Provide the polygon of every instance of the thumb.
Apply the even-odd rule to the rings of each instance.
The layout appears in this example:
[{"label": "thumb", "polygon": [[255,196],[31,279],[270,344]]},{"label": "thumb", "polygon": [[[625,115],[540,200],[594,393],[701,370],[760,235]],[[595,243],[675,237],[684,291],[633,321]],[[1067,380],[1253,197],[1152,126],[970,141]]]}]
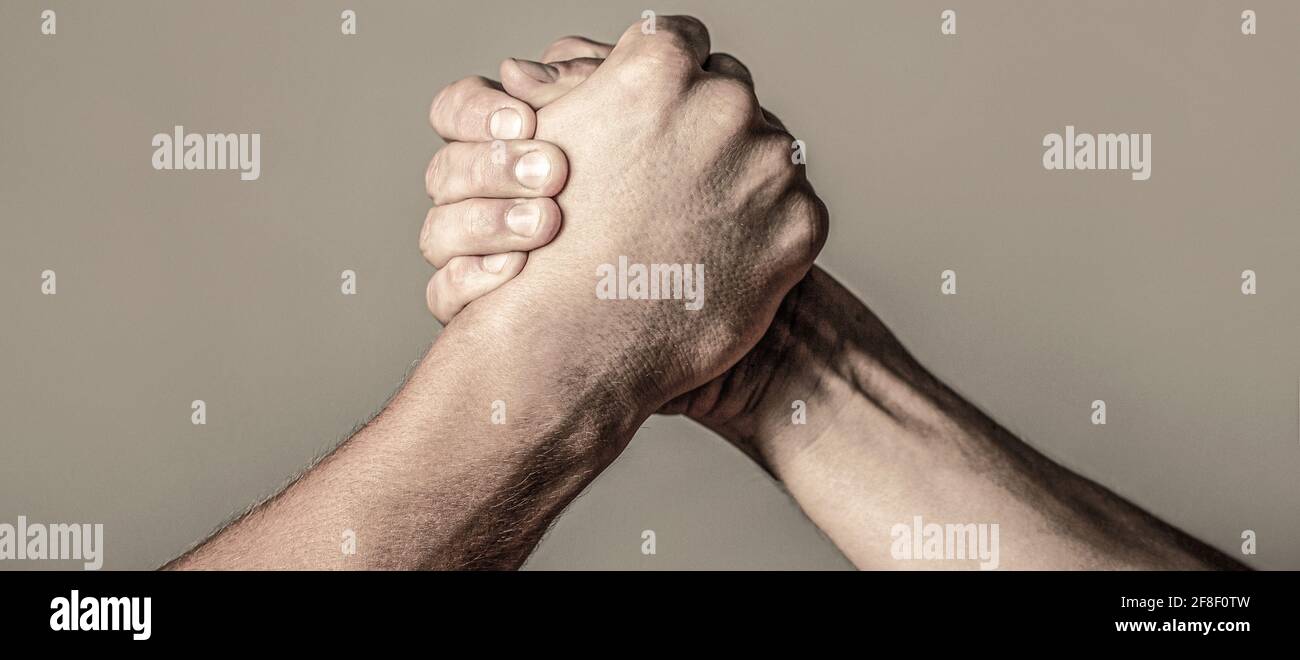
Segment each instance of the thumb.
[{"label": "thumb", "polygon": [[503,61],[500,68],[501,80],[505,92],[535,109],[539,110],[567,93],[587,79],[604,60],[600,58],[580,58],[557,62],[545,63],[511,58]]}]

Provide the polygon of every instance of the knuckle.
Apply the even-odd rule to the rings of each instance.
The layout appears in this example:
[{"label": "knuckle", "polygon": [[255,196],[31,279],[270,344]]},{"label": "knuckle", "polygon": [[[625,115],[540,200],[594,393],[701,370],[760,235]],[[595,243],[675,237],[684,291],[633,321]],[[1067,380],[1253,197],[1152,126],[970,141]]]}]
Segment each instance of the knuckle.
[{"label": "knuckle", "polygon": [[433,252],[436,241],[434,225],[437,221],[437,207],[433,207],[427,214],[424,222],[421,227],[418,240],[418,247],[422,255],[428,261],[436,265]]},{"label": "knuckle", "polygon": [[645,43],[644,52],[651,57],[660,62],[664,69],[674,71],[689,70],[698,64],[692,45],[687,35],[671,31],[664,31],[649,37]]},{"label": "knuckle", "polygon": [[440,268],[445,265],[448,258],[446,251],[440,244],[435,242],[423,249],[425,260],[436,268]]},{"label": "knuckle", "polygon": [[[782,131],[786,131],[785,125],[778,116],[764,108],[760,108],[761,112],[764,119],[769,126]],[[793,142],[793,136],[791,136],[791,142]]]},{"label": "knuckle", "polygon": [[449,121],[455,132],[455,136],[471,139],[480,138],[488,134],[487,117],[480,109],[466,104],[462,104],[453,110],[454,114]]},{"label": "knuckle", "polygon": [[710,64],[716,64],[718,68],[731,74],[743,77],[748,77],[750,73],[748,67],[736,57],[728,53],[715,53],[710,56]]},{"label": "knuckle", "polygon": [[449,288],[453,288],[457,289],[464,285],[474,271],[474,259],[463,257],[456,257],[449,260],[441,271],[445,273],[444,286],[444,291]]},{"label": "knuckle", "polygon": [[813,223],[814,227],[814,243],[817,253],[824,246],[829,236],[830,220],[830,216],[828,207],[822,199],[814,194],[813,197],[815,201],[816,210]]},{"label": "knuckle", "polygon": [[428,116],[430,125],[437,128],[437,119],[445,106],[447,102],[445,97],[449,94],[450,86],[447,86],[436,93],[430,105]]},{"label": "knuckle", "polygon": [[704,23],[696,17],[688,15],[672,15],[659,18],[659,29],[666,33],[677,36],[684,43],[708,43],[708,30]]},{"label": "knuckle", "polygon": [[485,78],[481,76],[469,76],[456,81],[447,87],[449,95],[447,99],[450,102],[460,102],[467,95],[488,85],[489,81]]},{"label": "knuckle", "polygon": [[642,30],[644,24],[642,20],[638,20],[631,23],[624,31],[620,37],[619,43],[623,43],[629,39],[637,38],[643,34]]},{"label": "knuckle", "polygon": [[456,201],[464,196],[467,180],[472,181],[476,167],[471,158],[467,158],[467,150],[473,147],[472,143],[455,142],[445,146],[436,153],[430,165],[427,182],[429,195],[435,205],[445,205]]},{"label": "knuckle", "polygon": [[783,188],[787,188],[796,182],[800,171],[791,158],[793,138],[784,132],[769,131],[763,133],[756,141],[754,152],[755,167],[769,180],[774,182]]},{"label": "knuckle", "polygon": [[803,190],[797,190],[791,195],[787,224],[803,233],[814,227],[819,214],[816,197]]},{"label": "knuckle", "polygon": [[695,74],[702,71],[691,35],[675,28],[671,23],[646,36],[639,34],[640,28],[639,24],[630,28],[628,34],[637,33],[635,45],[632,49],[633,55],[625,64],[639,83],[645,78],[660,79],[670,82],[690,80]]},{"label": "knuckle", "polygon": [[426,169],[425,177],[426,193],[437,203],[441,186],[440,179],[442,173],[446,147],[435,153]]},{"label": "knuckle", "polygon": [[828,227],[828,211],[823,201],[806,186],[795,193],[791,203],[791,211],[788,217],[788,223],[795,249],[796,256],[805,261],[813,259],[820,251],[826,239]]},{"label": "knuckle", "polygon": [[494,143],[481,143],[476,145],[475,152],[468,160],[464,175],[468,191],[486,191],[492,180],[491,175],[493,171],[495,161],[494,154]]},{"label": "knuckle", "polygon": [[672,90],[677,90],[683,87],[693,79],[698,68],[693,58],[685,52],[661,45],[657,42],[648,46],[640,53],[620,69],[624,74],[623,80],[627,83],[638,86],[643,86],[648,82],[658,82],[660,86]]},{"label": "knuckle", "polygon": [[439,295],[438,290],[440,286],[438,275],[435,273],[429,280],[426,286],[425,297],[426,306],[430,312],[441,320],[442,318],[438,311],[438,307]]},{"label": "knuckle", "polygon": [[710,105],[710,111],[729,126],[747,126],[753,124],[759,115],[758,103],[752,89],[741,81],[727,77],[710,77],[707,82],[707,98]]},{"label": "knuckle", "polygon": [[646,42],[646,48],[649,52],[666,55],[679,55],[688,56],[693,52],[689,34],[676,30],[669,24],[662,28]]},{"label": "knuckle", "polygon": [[491,211],[495,209],[496,204],[471,202],[466,205],[460,220],[462,234],[470,241],[491,237],[497,233],[497,224],[496,219]]},{"label": "knuckle", "polygon": [[486,83],[486,79],[480,76],[470,76],[456,81],[446,86],[436,94],[431,105],[430,114],[431,121],[435,120],[456,107],[462,102],[466,94],[472,90],[480,88]]},{"label": "knuckle", "polygon": [[445,324],[451,320],[460,309],[459,300],[454,284],[450,283],[446,278],[435,275],[434,281],[433,292],[430,303],[430,308],[435,317]]}]

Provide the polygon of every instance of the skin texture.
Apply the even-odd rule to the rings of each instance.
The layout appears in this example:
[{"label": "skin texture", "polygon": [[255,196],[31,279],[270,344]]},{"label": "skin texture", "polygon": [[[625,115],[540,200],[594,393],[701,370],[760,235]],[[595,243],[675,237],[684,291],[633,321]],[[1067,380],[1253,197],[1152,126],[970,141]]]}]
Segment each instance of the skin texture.
[{"label": "skin texture", "polygon": [[[913,358],[886,327],[861,301],[821,269],[815,268],[787,297],[764,339],[717,386],[717,403],[687,412],[749,454],[783,483],[804,511],[860,569],[972,569],[978,564],[971,560],[897,560],[891,553],[891,530],[896,523],[912,524],[914,515],[936,523],[997,523],[1000,527],[1000,569],[1243,569],[1241,564],[1168,525],[1102,487],[1050,461],[937,380]],[[806,401],[807,425],[791,425],[791,401]]]},{"label": "skin texture", "polygon": [[[999,567],[1015,569],[1239,569],[1245,567],[1033,450],[930,375],[861,301],[821,269],[815,268],[787,295],[768,330],[754,349],[719,377],[671,401],[660,412],[687,414],[727,439],[782,481],[804,510],[859,568],[957,569],[974,567],[972,560],[898,560],[891,554],[891,528],[918,515],[927,521],[999,523],[1002,539]],[[539,108],[562,96],[598,67],[603,45],[576,37],[584,61],[543,64],[509,60],[501,66],[504,90]],[[798,399],[807,405],[807,424],[791,424],[791,404]],[[723,56],[737,79],[750,80],[748,71],[734,58]],[[543,58],[575,54],[562,46],[576,38],[569,38],[554,45]],[[461,251],[465,246],[449,239],[446,250]]]},{"label": "skin texture", "polygon": [[[788,160],[789,135],[754,103],[747,70],[731,57],[709,55],[703,28],[690,19],[663,18],[654,42],[633,26],[612,52],[580,38],[560,41],[554,73],[522,80],[527,64],[503,64],[504,90],[480,80],[434,102],[434,127],[454,141],[475,142],[441,151],[425,180],[439,208],[471,201],[475,221],[426,222],[420,248],[443,267],[430,284],[430,307],[451,322],[382,414],[288,488],[167,567],[172,568],[514,568],[522,563],[556,515],[621,451],[640,424],[655,409],[685,412],[725,436],[785,483],[802,508],[862,568],[970,568],[964,561],[898,561],[890,555],[890,528],[919,514],[929,521],[999,523],[1003,528],[1001,568],[1233,568],[1239,565],[1034,451],[931,377],[857,298],[810,262],[825,235],[825,213]],[[711,272],[706,309],[688,313],[675,301],[603,301],[592,296],[593,265],[623,254],[636,261],[705,262]],[[535,251],[501,232],[502,199],[541,199],[555,194],[566,228]],[[546,153],[552,168],[528,185],[514,168],[525,153]],[[515,123],[490,119],[504,105],[521,110],[503,91],[541,110]],[[807,402],[808,424],[790,424],[790,402]],[[499,161],[480,145],[497,139],[528,141],[508,144]],[[507,424],[490,423],[496,402],[507,403]],[[483,257],[511,249],[494,270]],[[611,113],[627,123],[590,121]],[[357,553],[340,551],[350,534]]]},{"label": "skin texture", "polygon": [[[559,202],[569,229],[528,258],[528,269],[463,312],[445,329],[399,393],[378,417],[286,489],[173,562],[167,568],[515,568],[524,561],[552,519],[620,452],[643,421],[665,402],[722,374],[762,336],[784,294],[806,273],[826,234],[826,212],[787,155],[792,137],[767,123],[749,87],[739,79],[704,69],[709,37],[698,20],[663,16],[653,36],[631,27],[595,74],[537,114],[536,143],[508,145],[508,157],[499,163],[480,144],[451,145],[425,176],[438,206],[479,198],[495,186],[515,196],[552,194],[559,179],[543,177],[525,191],[502,178],[445,179],[449,164],[502,165],[527,153],[559,150],[587,165],[569,169]],[[705,308],[692,312],[677,301],[608,301],[594,296],[596,264],[616,261],[621,254],[640,262],[704,262],[710,274]],[[491,424],[495,402],[505,403],[508,424]],[[350,536],[356,540],[356,554],[341,551]],[[619,123],[591,121],[606,114],[623,118]]]},{"label": "skin texture", "polygon": [[[537,138],[559,146],[578,167],[570,167],[568,183],[556,200],[564,211],[565,231],[551,244],[531,254],[527,269],[506,286],[478,300],[483,312],[503,319],[539,313],[537,300],[558,306],[559,317],[549,331],[564,337],[590,335],[588,328],[600,328],[599,340],[618,348],[594,347],[594,361],[616,354],[623,363],[611,365],[630,404],[652,412],[665,402],[715,378],[753,346],[768,325],[781,297],[807,270],[825,238],[826,212],[789,155],[792,136],[766,122],[749,85],[735,78],[701,68],[709,53],[704,27],[692,19],[670,19],[668,29],[645,36],[638,25],[628,31],[606,61],[583,83],[539,111]],[[616,263],[621,255],[631,262],[705,264],[706,302],[700,311],[690,311],[679,301],[600,301],[592,295],[599,265]],[[584,348],[559,344],[544,362],[585,359]],[[600,109],[619,108],[618,121],[591,121]]]}]

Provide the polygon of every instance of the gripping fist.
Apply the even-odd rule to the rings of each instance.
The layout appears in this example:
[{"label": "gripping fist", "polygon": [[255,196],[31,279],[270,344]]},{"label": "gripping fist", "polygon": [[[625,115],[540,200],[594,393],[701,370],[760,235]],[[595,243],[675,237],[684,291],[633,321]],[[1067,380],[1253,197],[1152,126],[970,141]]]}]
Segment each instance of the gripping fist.
[{"label": "gripping fist", "polygon": [[[826,211],[789,155],[793,138],[758,106],[747,70],[732,57],[708,54],[708,34],[698,20],[665,16],[654,34],[643,34],[638,23],[611,49],[584,40],[566,39],[571,58],[548,64],[508,61],[501,68],[506,92],[538,109],[536,138],[564,150],[568,157],[568,180],[557,199],[565,215],[565,230],[549,245],[533,253],[528,267],[508,286],[489,296],[508,276],[462,300],[483,296],[482,304],[466,310],[501,318],[546,316],[547,331],[560,337],[551,360],[581,359],[650,410],[715,378],[742,357],[763,334],[784,294],[807,272],[826,235]],[[617,300],[598,295],[601,277],[624,264],[694,266],[704,272],[698,310],[682,303],[681,297],[653,300],[620,283]]]}]

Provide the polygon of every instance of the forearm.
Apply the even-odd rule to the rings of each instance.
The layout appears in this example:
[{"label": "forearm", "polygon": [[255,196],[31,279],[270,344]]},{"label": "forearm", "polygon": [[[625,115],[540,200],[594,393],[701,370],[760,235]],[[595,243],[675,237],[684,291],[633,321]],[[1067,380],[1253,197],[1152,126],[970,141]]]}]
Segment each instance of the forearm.
[{"label": "forearm", "polygon": [[[553,519],[619,451],[641,420],[598,387],[600,375],[540,365],[529,341],[488,324],[488,319],[465,318],[447,328],[411,375],[407,383],[378,417],[289,487],[168,567],[186,569],[259,568],[515,568],[522,564]],[[355,555],[343,551],[346,533],[355,534]]]},{"label": "forearm", "polygon": [[794,309],[785,309],[785,364],[794,365],[774,396],[807,400],[807,424],[791,424],[789,403],[766,405],[781,415],[743,429],[718,429],[740,442],[782,481],[811,518],[861,568],[968,568],[976,565],[968,560],[899,560],[893,552],[895,525],[913,526],[918,515],[925,524],[999,524],[1001,569],[1125,568],[1241,568],[1239,564],[1164,523],[1098,485],[1057,465],[1012,435],[927,373],[863,304],[826,274],[816,270],[800,288]]}]

